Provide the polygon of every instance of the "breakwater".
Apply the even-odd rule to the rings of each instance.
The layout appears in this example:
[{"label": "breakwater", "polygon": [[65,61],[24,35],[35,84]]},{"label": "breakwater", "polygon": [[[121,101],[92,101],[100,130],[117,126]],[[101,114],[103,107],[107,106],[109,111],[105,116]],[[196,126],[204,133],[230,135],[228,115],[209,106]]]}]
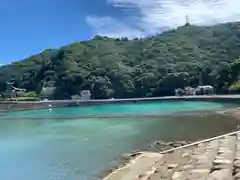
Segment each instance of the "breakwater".
[{"label": "breakwater", "polygon": [[0,111],[24,110],[36,109],[55,108],[65,107],[82,106],[102,105],[105,104],[114,104],[135,103],[153,102],[162,101],[206,101],[219,102],[223,102],[240,103],[240,95],[212,95],[210,96],[177,96],[165,97],[143,98],[121,99],[115,99],[93,100],[63,100],[41,101],[0,101]]}]

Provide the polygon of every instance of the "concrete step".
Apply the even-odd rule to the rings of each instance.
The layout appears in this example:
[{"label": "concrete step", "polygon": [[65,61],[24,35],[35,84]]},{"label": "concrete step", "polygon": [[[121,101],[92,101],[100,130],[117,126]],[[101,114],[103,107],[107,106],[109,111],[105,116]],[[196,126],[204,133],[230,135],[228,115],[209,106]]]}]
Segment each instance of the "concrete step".
[{"label": "concrete step", "polygon": [[144,179],[145,176],[148,176],[148,173],[151,173],[154,169],[155,164],[162,159],[164,155],[162,155],[158,153],[144,153],[140,155],[135,159],[130,162],[130,163],[114,172],[105,178],[104,180],[135,180]]}]

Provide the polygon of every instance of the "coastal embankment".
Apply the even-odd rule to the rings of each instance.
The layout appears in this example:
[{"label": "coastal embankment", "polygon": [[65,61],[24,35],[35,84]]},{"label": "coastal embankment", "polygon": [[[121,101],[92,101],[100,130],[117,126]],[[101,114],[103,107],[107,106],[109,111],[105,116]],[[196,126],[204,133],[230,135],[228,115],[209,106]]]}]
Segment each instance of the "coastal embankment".
[{"label": "coastal embankment", "polygon": [[91,106],[95,105],[112,104],[134,103],[154,102],[161,101],[204,101],[221,102],[240,103],[240,95],[213,95],[209,96],[178,96],[162,97],[146,98],[142,98],[120,99],[115,99],[93,100],[62,100],[40,101],[0,101],[0,111],[4,111],[23,110],[37,109],[52,108],[68,107],[77,106]]},{"label": "coastal embankment", "polygon": [[[115,174],[118,176],[119,174],[123,175],[123,174],[127,176],[128,172],[124,172],[121,174],[123,169],[124,170],[128,167],[133,163],[140,168],[144,168],[142,162],[135,161],[140,157],[153,154],[159,155],[166,152],[170,152],[173,150],[183,147],[187,147],[192,144],[199,144],[199,142],[204,142],[208,139],[210,139],[217,136],[222,137],[222,135],[226,134],[230,132],[235,132],[239,130],[240,121],[240,108],[234,108],[232,109],[227,109],[223,111],[205,112],[204,113],[200,112],[188,113],[171,114],[170,116],[178,116],[178,119],[182,124],[184,119],[192,119],[199,128],[203,130],[201,124],[198,124],[199,120],[207,119],[211,124],[216,119],[220,119],[221,123],[217,122],[216,121],[215,126],[212,126],[212,132],[206,129],[205,128],[205,132],[206,136],[200,133],[191,136],[185,136],[184,140],[162,141],[155,141],[151,143],[148,147],[143,148],[138,151],[131,152],[123,155],[122,162],[119,166],[113,167],[105,171],[100,174],[100,179],[109,180],[113,177],[116,178]],[[238,120],[234,122],[231,121],[231,117]],[[225,129],[219,126],[226,127],[231,127],[226,129]],[[173,133],[178,130],[174,129]],[[117,179],[122,179],[118,177]],[[216,131],[220,129],[220,131]],[[158,138],[161,139],[161,137]]]}]

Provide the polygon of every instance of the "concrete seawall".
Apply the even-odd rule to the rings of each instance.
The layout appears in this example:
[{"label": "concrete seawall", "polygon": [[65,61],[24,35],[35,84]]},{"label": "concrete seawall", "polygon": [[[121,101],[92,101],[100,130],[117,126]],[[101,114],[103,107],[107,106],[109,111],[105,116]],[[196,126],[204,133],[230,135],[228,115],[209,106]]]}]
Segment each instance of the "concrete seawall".
[{"label": "concrete seawall", "polygon": [[145,98],[141,98],[123,99],[119,99],[97,100],[89,100],[85,101],[81,100],[64,100],[42,101],[0,101],[0,111],[24,110],[36,109],[49,108],[63,107],[80,106],[90,106],[94,105],[113,104],[134,103],[154,102],[165,101],[206,101],[219,102],[240,103],[240,95],[213,95],[209,96],[177,96],[165,97]]}]

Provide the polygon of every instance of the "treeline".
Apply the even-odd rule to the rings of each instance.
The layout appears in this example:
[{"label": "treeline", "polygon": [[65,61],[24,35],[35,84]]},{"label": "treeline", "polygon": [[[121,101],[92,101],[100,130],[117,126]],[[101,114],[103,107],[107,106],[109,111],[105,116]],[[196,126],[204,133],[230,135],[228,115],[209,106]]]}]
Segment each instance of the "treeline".
[{"label": "treeline", "polygon": [[0,67],[0,92],[4,91],[6,81],[14,81],[16,87],[27,89],[29,91],[34,91],[40,94],[43,87],[57,87],[52,95],[52,99],[68,99],[72,95],[78,94],[82,90],[91,90],[95,98],[99,99],[112,97],[117,98],[145,97],[173,95],[176,88],[182,88],[186,86],[195,87],[199,85],[213,85],[218,93],[227,93],[231,90],[238,90],[240,86],[238,84],[240,68],[240,64],[238,60],[240,56],[240,22],[215,25],[211,27],[197,26],[185,26],[152,37],[129,40],[125,38],[116,39],[112,38],[97,36],[90,40],[72,44],[58,49],[52,49],[46,50],[39,54],[28,58],[24,60]]}]

